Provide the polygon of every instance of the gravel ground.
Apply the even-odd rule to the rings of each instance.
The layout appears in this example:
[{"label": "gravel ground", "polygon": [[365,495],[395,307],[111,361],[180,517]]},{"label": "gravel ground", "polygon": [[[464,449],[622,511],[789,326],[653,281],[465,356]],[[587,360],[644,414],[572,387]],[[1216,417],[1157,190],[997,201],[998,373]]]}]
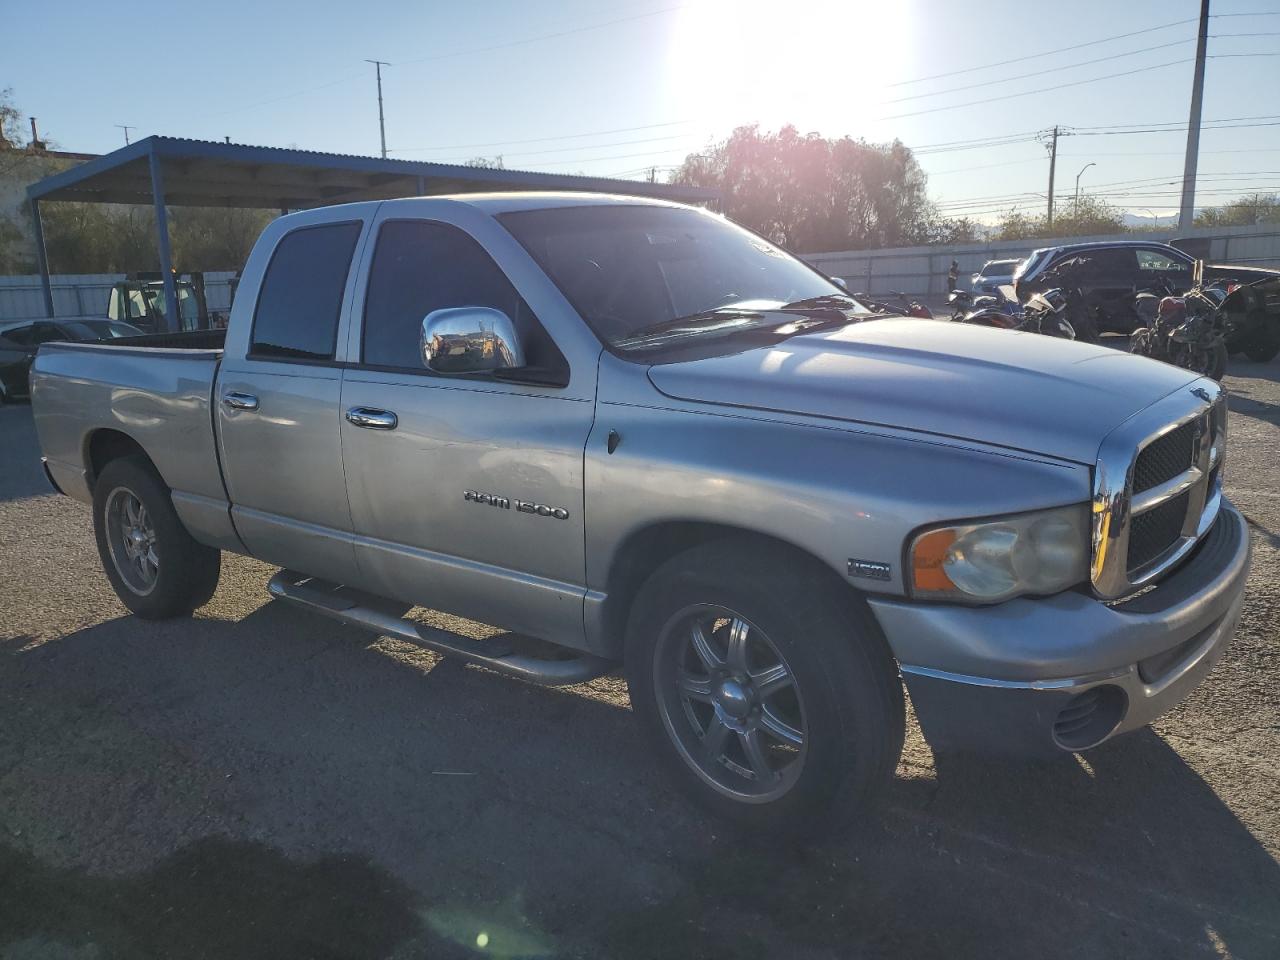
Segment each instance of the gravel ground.
[{"label": "gravel ground", "polygon": [[914,728],[884,811],[825,847],[768,850],[723,833],[667,789],[632,724],[624,685],[610,678],[562,691],[533,688],[266,600],[268,566],[227,556],[217,597],[193,620],[145,624],[126,615],[99,569],[87,509],[44,488],[29,407],[0,408],[0,958],[124,958],[463,957],[703,958],[1280,956],[1280,696],[1274,681],[1280,598],[1280,365],[1233,364],[1228,491],[1251,521],[1256,556],[1241,632],[1208,681],[1182,706],[1155,725],[1085,755],[1037,765],[932,756]]}]

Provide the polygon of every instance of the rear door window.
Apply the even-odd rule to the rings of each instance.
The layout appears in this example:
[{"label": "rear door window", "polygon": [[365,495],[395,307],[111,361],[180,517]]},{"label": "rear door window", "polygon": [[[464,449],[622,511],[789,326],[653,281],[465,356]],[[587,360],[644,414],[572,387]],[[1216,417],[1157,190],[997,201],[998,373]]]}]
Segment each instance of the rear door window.
[{"label": "rear door window", "polygon": [[355,246],[362,227],[360,221],[300,228],[284,236],[277,245],[265,274],[255,313],[249,356],[254,358],[312,361],[333,360],[342,300]]}]

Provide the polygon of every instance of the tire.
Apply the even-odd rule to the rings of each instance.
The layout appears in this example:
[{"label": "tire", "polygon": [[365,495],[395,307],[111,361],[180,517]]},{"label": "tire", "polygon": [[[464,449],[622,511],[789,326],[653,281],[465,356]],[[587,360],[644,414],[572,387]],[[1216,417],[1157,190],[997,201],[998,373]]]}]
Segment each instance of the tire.
[{"label": "tire", "polygon": [[1252,362],[1265,363],[1273,359],[1280,351],[1280,325],[1260,325],[1244,346],[1243,352]]},{"label": "tire", "polygon": [[[731,538],[688,550],[663,564],[642,587],[634,602],[625,640],[625,666],[633,707],[668,775],[700,806],[762,839],[807,835],[866,810],[893,777],[902,748],[905,729],[904,698],[896,664],[873,616],[854,592],[830,581],[828,572],[813,561],[739,538]],[[710,660],[698,650],[693,631],[700,626],[711,653]],[[699,759],[711,740],[722,748],[715,760]]]},{"label": "tire", "polygon": [[1207,369],[1205,375],[1216,381],[1220,381],[1226,372],[1228,360],[1228,350],[1224,342],[1219,342],[1210,352]]},{"label": "tire", "polygon": [[210,600],[217,586],[220,572],[220,551],[195,542],[178,518],[168,489],[149,461],[139,455],[112,460],[101,472],[94,486],[94,529],[99,552],[106,575],[118,597],[130,611],[142,619],[162,619],[188,615]]}]

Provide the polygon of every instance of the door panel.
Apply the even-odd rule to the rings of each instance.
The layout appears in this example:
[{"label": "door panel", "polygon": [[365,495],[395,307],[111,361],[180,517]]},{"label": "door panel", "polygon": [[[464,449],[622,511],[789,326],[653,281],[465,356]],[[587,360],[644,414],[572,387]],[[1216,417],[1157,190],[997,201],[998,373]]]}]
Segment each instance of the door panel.
[{"label": "door panel", "polygon": [[342,443],[357,554],[364,579],[370,590],[563,643],[581,644],[584,553],[582,482],[583,452],[594,414],[592,402],[507,391],[458,388],[422,376],[349,370],[343,383],[342,408],[365,407],[394,412],[398,421],[394,430],[367,429],[342,420]]},{"label": "door panel", "polygon": [[487,376],[443,375],[425,368],[420,348],[422,319],[433,310],[472,306],[502,311],[514,323],[530,365],[568,369],[565,356],[535,315],[528,299],[476,238],[488,226],[502,232],[486,217],[475,234],[443,219],[386,219],[364,256],[367,285],[348,353],[360,363],[345,370],[342,392],[342,446],[358,561],[366,589],[571,646],[583,645],[584,537],[582,484],[584,447],[594,416],[594,383],[580,380],[563,389],[505,383]]},{"label": "door panel", "polygon": [[296,226],[275,238],[266,232],[260,244],[274,241],[255,305],[239,307],[236,329],[244,339],[229,340],[215,390],[221,461],[237,530],[250,552],[263,560],[334,581],[352,583],[357,575],[338,424],[342,382],[338,343],[344,343],[352,286],[350,267],[365,223],[361,220],[308,222],[306,215],[288,219]]},{"label": "door panel", "polygon": [[[357,575],[351,536],[351,520],[343,474],[338,417],[342,373],[340,367],[246,361],[224,363],[217,387],[217,411],[222,460],[235,526],[252,554],[265,561],[340,582],[351,582]],[[258,409],[236,409],[223,402],[229,392],[258,398]]]}]

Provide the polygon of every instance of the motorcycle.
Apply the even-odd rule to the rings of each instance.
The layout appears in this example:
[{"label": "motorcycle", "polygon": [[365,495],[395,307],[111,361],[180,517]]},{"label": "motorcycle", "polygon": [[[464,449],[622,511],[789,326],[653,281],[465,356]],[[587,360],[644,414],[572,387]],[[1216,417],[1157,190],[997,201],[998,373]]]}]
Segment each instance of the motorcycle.
[{"label": "motorcycle", "polygon": [[1033,294],[1025,305],[1019,306],[1009,301],[983,306],[964,315],[959,322],[1010,330],[1029,332],[1066,339],[1076,340],[1075,329],[1067,318],[1068,298],[1062,290],[1055,288]]},{"label": "motorcycle", "polygon": [[1135,331],[1130,338],[1130,352],[1176,365],[1216,380],[1225,374],[1228,354],[1226,345],[1227,315],[1222,306],[1230,291],[1226,286],[1218,284],[1205,285],[1203,281],[1203,261],[1195,261],[1192,289],[1181,295],[1159,297],[1149,292],[1135,296],[1134,308],[1144,325]]},{"label": "motorcycle", "polygon": [[895,292],[894,295],[900,303],[894,304],[886,301],[875,299],[864,293],[853,293],[854,298],[875,312],[896,314],[900,316],[927,319],[935,319],[932,311],[925,305],[901,292]]},{"label": "motorcycle", "polygon": [[1012,316],[1021,312],[1020,305],[1001,294],[991,295],[986,294],[975,297],[970,293],[957,289],[948,294],[948,303],[952,312],[951,320],[955,322],[962,322],[966,316],[976,310],[993,309],[1002,310]]}]

